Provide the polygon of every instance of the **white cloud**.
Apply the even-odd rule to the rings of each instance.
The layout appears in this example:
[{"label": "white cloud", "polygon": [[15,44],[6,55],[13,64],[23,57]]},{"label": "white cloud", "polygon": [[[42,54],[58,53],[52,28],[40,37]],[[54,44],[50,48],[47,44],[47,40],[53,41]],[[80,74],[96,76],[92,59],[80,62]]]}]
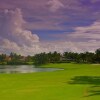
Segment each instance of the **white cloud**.
[{"label": "white cloud", "polygon": [[0,29],[1,30],[0,33],[0,52],[5,53],[15,52],[23,55],[31,55],[42,52],[56,51],[54,50],[60,51],[61,48],[57,45],[55,44],[57,43],[50,43],[46,42],[44,43],[39,41],[39,38],[36,34],[32,34],[32,32],[23,28],[24,24],[28,23],[25,21],[24,20],[20,9],[16,9],[14,10],[5,10],[0,20],[1,24]]},{"label": "white cloud", "polygon": [[94,41],[96,40],[92,41],[94,40],[86,42],[85,40],[85,42],[79,41],[81,42],[72,41],[74,42],[70,41],[61,41],[51,42],[41,43],[42,47],[44,47],[44,50],[47,52],[52,51],[50,52],[57,51],[62,53],[66,51],[77,52],[83,52],[88,51],[93,52],[97,49],[98,49],[100,45],[100,41]]},{"label": "white cloud", "polygon": [[16,9],[15,11],[9,10],[5,10],[3,17],[3,22],[1,23],[3,23],[1,28],[0,29],[3,31],[0,32],[0,36],[4,38],[6,38],[14,42],[18,41],[17,42],[17,43],[22,44],[24,42],[30,43],[33,42],[38,42],[39,40],[38,36],[36,34],[32,34],[31,31],[29,31],[23,28],[23,24],[26,22],[23,20],[23,17],[20,9]]},{"label": "white cloud", "polygon": [[82,38],[89,39],[93,39],[91,40],[100,39],[100,21],[97,21],[92,24],[93,25],[82,27],[77,27],[75,28],[75,32],[74,32],[69,35],[68,36],[68,37],[73,38],[77,38],[84,39]]},{"label": "white cloud", "polygon": [[[17,52],[21,51],[21,53],[24,53],[25,49],[24,51],[25,48],[24,47],[30,48],[31,47],[37,44],[34,44],[39,42],[39,38],[36,34],[32,34],[32,32],[23,28],[23,24],[25,24],[25,20],[24,22],[23,17],[20,9],[16,8],[18,9],[12,10],[5,10],[1,18],[0,19],[1,24],[0,27],[0,41],[1,39],[0,48],[1,46],[3,50],[8,52],[8,51],[12,52],[10,51],[19,51]],[[35,51],[36,48],[35,47],[33,51]]]},{"label": "white cloud", "polygon": [[[74,28],[75,32],[73,32],[69,34],[68,33],[65,37],[67,38],[65,39],[72,40],[74,41],[72,42],[79,50],[80,51],[94,51],[98,48],[100,48],[100,21],[97,21],[92,24],[93,25],[81,27],[76,27],[75,30]],[[76,42],[77,41],[79,42]]]},{"label": "white cloud", "polygon": [[66,40],[60,41],[45,42],[39,41],[39,37],[35,34],[28,30],[23,27],[27,22],[23,19],[23,17],[22,13],[20,9],[15,9],[17,10],[5,10],[1,17],[0,18],[0,53],[6,53],[15,52],[24,55],[31,55],[42,52],[47,52],[52,51],[50,52],[56,51],[60,52],[69,51],[77,52],[88,51],[93,51],[98,48],[100,47],[100,41],[96,39],[100,39],[100,23],[99,21],[92,24],[92,25],[84,27],[76,27],[74,32],[69,35],[67,35],[67,38],[72,39],[77,39],[77,40],[85,38],[85,39],[89,38],[90,39],[86,42],[82,41],[77,42],[75,41],[70,41]]},{"label": "white cloud", "polygon": [[64,4],[59,0],[48,0],[50,1],[46,4],[50,6],[50,11],[54,12],[61,8],[64,8]]}]

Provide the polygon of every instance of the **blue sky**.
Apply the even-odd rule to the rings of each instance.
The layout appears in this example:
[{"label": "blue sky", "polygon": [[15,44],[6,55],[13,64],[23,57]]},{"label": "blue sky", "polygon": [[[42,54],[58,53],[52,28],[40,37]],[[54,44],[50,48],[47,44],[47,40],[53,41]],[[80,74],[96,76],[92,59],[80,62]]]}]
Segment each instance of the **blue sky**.
[{"label": "blue sky", "polygon": [[[47,52],[57,50],[55,51],[62,52],[66,51],[81,52],[89,51],[94,52],[96,48],[100,48],[100,0],[0,0],[0,31],[1,29],[0,36],[0,41],[1,39],[0,48],[0,53],[8,53],[13,51],[18,53],[29,54],[33,54],[41,52]],[[13,46],[10,49],[9,46]],[[68,44],[67,45],[67,46],[64,45]]]}]

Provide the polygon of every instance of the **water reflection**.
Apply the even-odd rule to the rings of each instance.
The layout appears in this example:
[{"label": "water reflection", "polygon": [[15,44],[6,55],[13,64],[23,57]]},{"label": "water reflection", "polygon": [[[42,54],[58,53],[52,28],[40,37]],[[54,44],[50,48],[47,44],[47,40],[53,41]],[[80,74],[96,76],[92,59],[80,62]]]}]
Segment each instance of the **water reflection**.
[{"label": "water reflection", "polygon": [[52,71],[61,70],[63,69],[51,68],[35,68],[35,66],[31,65],[19,65],[21,66],[17,65],[16,66],[14,65],[15,66],[7,65],[2,65],[4,66],[0,65],[0,73],[26,73],[39,72],[43,72]]}]

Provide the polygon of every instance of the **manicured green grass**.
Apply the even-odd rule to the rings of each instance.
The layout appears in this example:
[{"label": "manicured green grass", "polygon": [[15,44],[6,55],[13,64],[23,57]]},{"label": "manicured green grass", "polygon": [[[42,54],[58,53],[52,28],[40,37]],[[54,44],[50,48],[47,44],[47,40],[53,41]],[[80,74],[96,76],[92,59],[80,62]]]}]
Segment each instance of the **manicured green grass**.
[{"label": "manicured green grass", "polygon": [[51,64],[47,65],[41,66],[46,68],[49,67],[60,68],[64,68],[64,70],[61,70],[53,72],[40,72],[36,73],[20,74],[0,74],[0,100],[100,100],[100,65],[82,64]]}]

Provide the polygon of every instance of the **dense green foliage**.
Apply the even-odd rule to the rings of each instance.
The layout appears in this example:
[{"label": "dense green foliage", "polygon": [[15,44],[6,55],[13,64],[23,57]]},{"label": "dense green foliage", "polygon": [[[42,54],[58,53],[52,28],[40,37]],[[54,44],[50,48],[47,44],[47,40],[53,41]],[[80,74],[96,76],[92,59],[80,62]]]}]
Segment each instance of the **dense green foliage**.
[{"label": "dense green foliage", "polygon": [[35,64],[39,64],[42,65],[40,64],[53,63],[58,63],[69,62],[84,63],[100,63],[100,49],[98,49],[94,52],[96,53],[87,52],[81,53],[68,52],[64,52],[64,54],[56,53],[58,52],[50,53],[52,52],[48,53],[43,53],[37,54],[34,56],[35,60],[34,59]]},{"label": "dense green foliage", "polygon": [[94,64],[66,64],[60,63],[62,64],[55,64],[43,65],[43,67],[48,68],[48,67],[57,68],[63,68],[65,69],[61,71],[49,72],[44,72],[34,73],[28,74],[30,73],[24,74],[0,74],[0,100],[100,100],[100,65]]},{"label": "dense green foliage", "polygon": [[34,60],[33,61],[33,56],[25,56],[19,55],[15,53],[12,53],[11,51],[10,55],[2,54],[0,56],[0,64],[3,65],[3,64],[6,65],[4,64],[13,65],[24,65],[25,63],[25,65],[29,64],[33,64]]},{"label": "dense green foliage", "polygon": [[87,52],[81,53],[67,52],[63,52],[65,53],[61,54],[57,52],[56,51],[51,53],[52,52],[47,53],[43,53],[37,54],[33,56],[22,56],[18,54],[14,53],[9,54],[11,55],[1,54],[0,57],[0,64],[5,64],[16,65],[20,64],[18,65],[25,64],[32,64],[34,63],[35,65],[39,65],[51,63],[61,63],[68,62],[83,63],[100,63],[100,49],[98,49],[94,52],[96,53]]},{"label": "dense green foliage", "polygon": [[34,56],[34,64],[36,65],[40,65],[50,63],[55,63],[59,62],[61,57],[60,53],[58,53],[55,51],[54,53],[50,53],[52,52],[45,54],[47,53],[43,53],[37,54]]}]

